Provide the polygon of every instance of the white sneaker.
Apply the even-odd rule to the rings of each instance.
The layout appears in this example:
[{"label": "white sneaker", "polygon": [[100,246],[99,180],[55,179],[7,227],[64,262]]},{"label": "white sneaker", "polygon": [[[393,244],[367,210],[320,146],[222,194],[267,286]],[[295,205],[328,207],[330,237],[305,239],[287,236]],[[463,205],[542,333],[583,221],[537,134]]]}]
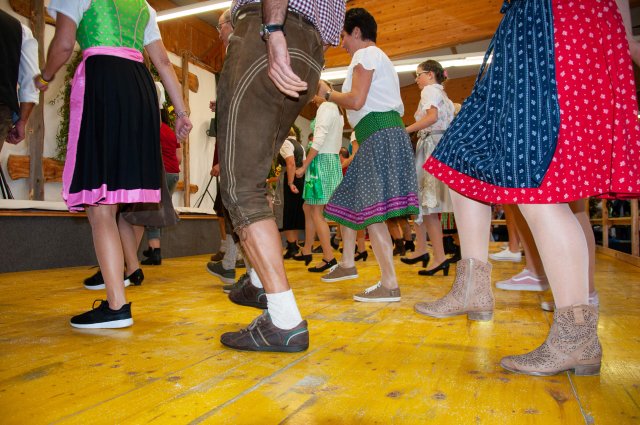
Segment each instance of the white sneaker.
[{"label": "white sneaker", "polygon": [[548,289],[549,285],[546,276],[535,276],[532,272],[525,268],[523,271],[507,280],[497,282],[496,287],[503,290],[522,291],[544,291]]},{"label": "white sneaker", "polygon": [[[599,308],[599,298],[598,293],[599,292],[595,291],[594,292],[589,294],[589,296],[588,301],[589,305]],[[550,312],[553,312],[555,309],[555,303],[552,301],[543,301],[542,300],[541,305],[542,310]]]},{"label": "white sneaker", "polygon": [[497,261],[501,261],[520,262],[522,258],[521,252],[510,252],[509,248],[505,248],[505,249],[497,253],[490,254],[489,257],[492,260]]}]

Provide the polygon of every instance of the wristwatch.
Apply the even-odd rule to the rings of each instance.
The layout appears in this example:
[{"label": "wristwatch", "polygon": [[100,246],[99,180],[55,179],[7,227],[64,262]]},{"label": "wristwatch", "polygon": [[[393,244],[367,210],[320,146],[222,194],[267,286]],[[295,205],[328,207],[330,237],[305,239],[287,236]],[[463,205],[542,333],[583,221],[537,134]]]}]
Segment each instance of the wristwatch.
[{"label": "wristwatch", "polygon": [[262,24],[260,27],[260,34],[263,40],[266,41],[269,39],[270,35],[271,34],[278,31],[282,31],[284,34],[284,25],[278,24]]},{"label": "wristwatch", "polygon": [[329,89],[324,95],[325,100],[328,101],[329,101],[331,94],[334,91],[331,89]]}]

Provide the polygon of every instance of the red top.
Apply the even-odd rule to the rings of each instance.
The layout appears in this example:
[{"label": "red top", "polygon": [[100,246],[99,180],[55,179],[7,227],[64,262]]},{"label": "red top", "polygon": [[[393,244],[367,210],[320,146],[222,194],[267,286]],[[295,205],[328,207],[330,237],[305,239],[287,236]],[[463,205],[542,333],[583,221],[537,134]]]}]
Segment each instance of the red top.
[{"label": "red top", "polygon": [[161,123],[160,136],[162,155],[164,165],[166,173],[180,173],[180,168],[178,160],[176,155],[176,151],[180,146],[172,129],[166,123]]}]

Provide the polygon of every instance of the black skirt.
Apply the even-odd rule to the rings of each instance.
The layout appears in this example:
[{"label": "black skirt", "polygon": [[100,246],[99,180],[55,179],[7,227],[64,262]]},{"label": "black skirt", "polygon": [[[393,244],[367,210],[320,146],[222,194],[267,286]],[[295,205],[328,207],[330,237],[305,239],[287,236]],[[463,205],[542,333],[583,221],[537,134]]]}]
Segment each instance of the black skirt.
[{"label": "black skirt", "polygon": [[151,202],[158,202],[161,184],[162,163],[159,136],[160,125],[157,95],[153,80],[145,64],[115,56],[97,55],[86,59],[86,81],[82,119],[73,172],[69,193],[82,201],[77,203],[88,205]]},{"label": "black skirt", "polygon": [[287,183],[287,177],[285,172],[283,183],[283,223],[281,231],[292,230],[305,230],[305,219],[302,207],[304,203],[302,195],[304,187],[304,178],[294,178],[294,184],[298,189],[299,193],[297,194],[293,193]]}]

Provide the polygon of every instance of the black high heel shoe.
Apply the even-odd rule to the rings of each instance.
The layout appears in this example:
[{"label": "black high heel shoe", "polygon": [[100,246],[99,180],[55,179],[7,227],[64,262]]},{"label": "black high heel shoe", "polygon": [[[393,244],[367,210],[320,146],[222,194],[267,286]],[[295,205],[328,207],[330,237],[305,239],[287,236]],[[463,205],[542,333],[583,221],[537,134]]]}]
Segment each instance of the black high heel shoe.
[{"label": "black high heel shoe", "polygon": [[300,250],[299,247],[296,242],[287,242],[287,246],[285,254],[283,255],[283,259],[289,259],[293,257],[297,254],[298,254]]},{"label": "black high heel shoe", "polygon": [[331,246],[335,249],[338,249],[339,247],[340,246],[338,241],[336,241],[336,237],[335,235],[331,237],[330,242]]},{"label": "black high heel shoe", "polygon": [[296,261],[304,261],[306,267],[312,260],[312,254],[304,255],[306,254],[301,254],[299,255],[295,255],[292,257],[291,258]]},{"label": "black high heel shoe", "polygon": [[147,255],[148,258],[147,258],[140,262],[141,265],[161,265],[162,260],[161,253],[161,248],[151,248],[152,252]]},{"label": "black high heel shoe", "polygon": [[408,264],[415,264],[421,261],[422,263],[422,267],[425,269],[429,261],[430,257],[428,253],[426,253],[422,255],[414,258],[401,257],[400,259],[403,263]]},{"label": "black high heel shoe", "polygon": [[405,240],[404,242],[405,252],[410,250],[413,252],[415,252],[415,244],[413,240]]},{"label": "black high heel shoe", "polygon": [[445,260],[440,264],[436,267],[430,270],[421,270],[417,273],[422,276],[431,276],[435,275],[438,271],[442,270],[444,276],[448,276],[450,264],[448,260]]},{"label": "black high heel shoe", "polygon": [[308,268],[309,273],[310,272],[317,273],[323,272],[333,266],[337,265],[337,261],[335,258],[329,261],[322,259],[322,260],[325,264],[319,267],[313,266],[315,267]]},{"label": "black high heel shoe", "polygon": [[356,250],[356,253],[354,257],[354,262],[362,259],[362,261],[366,261],[368,257],[368,251],[366,251],[360,252]]},{"label": "black high heel shoe", "polygon": [[398,255],[402,256],[406,255],[406,252],[403,239],[397,239],[393,241],[394,246],[393,253],[394,256]]},{"label": "black high heel shoe", "polygon": [[153,248],[150,246],[148,246],[148,249],[147,249],[142,252],[143,256],[148,257],[150,257],[153,252]]}]

